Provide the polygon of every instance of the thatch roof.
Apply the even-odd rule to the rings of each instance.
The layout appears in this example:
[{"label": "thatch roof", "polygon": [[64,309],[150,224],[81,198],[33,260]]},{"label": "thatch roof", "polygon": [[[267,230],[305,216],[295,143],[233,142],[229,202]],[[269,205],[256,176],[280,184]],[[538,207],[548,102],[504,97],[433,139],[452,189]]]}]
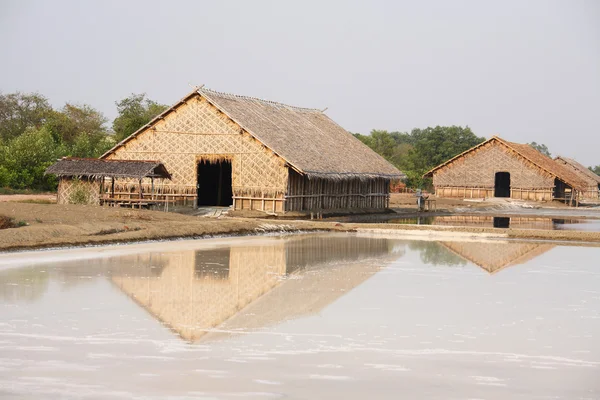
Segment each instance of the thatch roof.
[{"label": "thatch roof", "polygon": [[570,186],[582,192],[588,186],[581,178],[571,171],[551,158],[543,154],[528,144],[521,144],[507,141],[497,136],[493,137],[469,149],[427,172],[424,176],[431,177],[435,171],[450,164],[456,160],[462,157],[466,154],[476,150],[494,141],[498,142],[513,151],[518,155],[544,171]]},{"label": "thatch roof", "polygon": [[575,170],[581,175],[583,179],[590,180],[596,182],[596,184],[600,184],[600,177],[589,169],[575,160],[573,159],[561,156],[555,157],[555,161],[560,162],[567,164]]},{"label": "thatch roof", "polygon": [[160,161],[147,161],[113,160],[66,157],[61,159],[46,169],[45,174],[52,174],[61,177],[86,177],[90,178],[105,177],[132,178],[141,179],[147,177],[162,178],[171,179],[171,175]]},{"label": "thatch roof", "polygon": [[102,156],[104,158],[189,100],[196,96],[201,96],[252,136],[284,160],[298,172],[309,177],[330,179],[375,178],[404,179],[405,175],[379,155],[332,120],[320,110],[297,107],[251,97],[222,93],[203,88],[199,88],[184,98]]}]

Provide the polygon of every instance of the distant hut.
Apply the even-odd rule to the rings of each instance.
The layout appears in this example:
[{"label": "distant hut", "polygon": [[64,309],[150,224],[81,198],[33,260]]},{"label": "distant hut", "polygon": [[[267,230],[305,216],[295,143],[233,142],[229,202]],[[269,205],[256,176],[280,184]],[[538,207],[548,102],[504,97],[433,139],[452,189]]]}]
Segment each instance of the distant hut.
[{"label": "distant hut", "polygon": [[561,156],[557,156],[554,160],[580,177],[581,180],[585,181],[586,185],[585,189],[582,193],[582,197],[585,199],[599,200],[600,182],[600,176],[597,175],[583,165],[573,159]]},{"label": "distant hut", "polygon": [[[171,176],[162,163],[157,161],[139,160],[134,161],[122,160],[106,160],[66,157],[47,168],[45,174],[52,174],[58,177],[57,204],[77,203],[98,205],[107,198],[115,198],[115,182],[122,180],[129,182],[138,182],[138,188],[146,180],[150,186],[149,194],[151,198],[156,179],[161,180],[170,180]],[[137,201],[141,201],[141,196],[136,196]]]},{"label": "distant hut", "polygon": [[[320,110],[296,107],[249,97],[221,93],[202,88],[198,88],[103,155],[103,159],[137,160],[152,159],[161,161],[172,174],[172,180],[158,188],[157,195],[170,199],[189,199],[199,206],[233,206],[236,210],[247,209],[276,212],[289,211],[368,208],[383,209],[389,205],[389,185],[391,180],[405,178],[401,172],[329,118]],[[131,182],[117,183],[117,191],[126,191]],[[143,191],[150,189],[144,184]]]},{"label": "distant hut", "polygon": [[436,195],[440,197],[467,198],[479,198],[502,197],[527,200],[548,201],[559,199],[571,202],[577,202],[580,194],[588,185],[575,173],[527,144],[520,144],[506,141],[496,136],[491,138],[425,173],[425,177],[432,177]]}]

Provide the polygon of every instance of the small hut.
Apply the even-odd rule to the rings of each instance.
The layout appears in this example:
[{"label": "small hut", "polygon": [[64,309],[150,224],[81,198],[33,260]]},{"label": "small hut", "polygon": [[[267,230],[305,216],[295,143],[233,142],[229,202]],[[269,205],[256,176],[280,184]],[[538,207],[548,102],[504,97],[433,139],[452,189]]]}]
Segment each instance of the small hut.
[{"label": "small hut", "polygon": [[[162,162],[143,160],[108,160],[65,157],[48,167],[45,173],[56,175],[59,180],[57,198],[57,204],[70,204],[70,203],[99,205],[104,203],[117,201],[141,205],[142,202],[154,199],[155,179],[160,181],[172,179]],[[126,193],[116,193],[115,188],[120,179],[129,182],[137,182],[137,186],[128,185]],[[139,191],[146,180],[151,187],[145,199],[143,193]],[[124,186],[119,185],[122,191]]]},{"label": "small hut", "polygon": [[554,160],[576,174],[582,180],[586,182],[586,186],[582,194],[582,199],[599,200],[600,182],[600,177],[584,166],[575,160],[562,156],[558,156]]},{"label": "small hut", "polygon": [[[173,179],[158,190],[157,196],[178,200],[189,199],[199,206],[231,206],[235,209],[248,209],[275,212],[325,210],[329,209],[386,208],[389,203],[389,184],[391,180],[405,178],[404,174],[325,115],[322,110],[297,107],[255,98],[217,92],[203,88],[198,88],[103,155],[103,159],[137,160],[150,158],[161,161],[173,175]],[[120,185],[129,185],[136,182],[120,182],[116,190],[121,190]],[[141,190],[149,190],[146,184]]]},{"label": "small hut", "polygon": [[494,136],[425,173],[425,177],[432,177],[436,195],[440,197],[467,198],[503,197],[517,199],[541,201],[562,200],[576,204],[587,185],[580,177],[570,170],[527,144],[518,144]]}]

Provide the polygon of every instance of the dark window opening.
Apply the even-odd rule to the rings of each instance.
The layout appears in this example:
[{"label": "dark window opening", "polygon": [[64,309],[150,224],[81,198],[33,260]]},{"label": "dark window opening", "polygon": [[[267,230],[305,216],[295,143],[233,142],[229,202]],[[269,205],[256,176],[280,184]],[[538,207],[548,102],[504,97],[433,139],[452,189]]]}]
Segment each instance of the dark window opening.
[{"label": "dark window opening", "polygon": [[511,193],[510,192],[510,173],[506,172],[497,172],[495,175],[495,192],[494,197],[503,197],[505,198],[510,197]]},{"label": "dark window opening", "polygon": [[494,217],[493,220],[493,224],[494,228],[509,228],[510,226],[510,218],[508,217]]},{"label": "dark window opening", "polygon": [[230,256],[230,248],[225,249],[201,250],[195,252],[195,257],[194,274],[197,279],[210,278],[220,280],[225,280],[229,278]]},{"label": "dark window opening", "polygon": [[197,173],[198,184],[197,186],[198,206],[227,206],[232,205],[233,201],[232,184],[232,166],[230,161],[223,161],[212,164],[206,161],[202,161],[198,164]]}]

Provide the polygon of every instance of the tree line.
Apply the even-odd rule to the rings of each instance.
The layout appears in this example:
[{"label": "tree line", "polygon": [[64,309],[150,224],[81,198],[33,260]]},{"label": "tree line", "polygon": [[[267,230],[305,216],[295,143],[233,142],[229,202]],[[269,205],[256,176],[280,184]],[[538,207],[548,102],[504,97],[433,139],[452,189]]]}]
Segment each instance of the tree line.
[{"label": "tree line", "polygon": [[54,109],[43,95],[36,93],[16,93],[0,94],[0,188],[7,188],[19,190],[26,189],[39,191],[56,189],[56,179],[51,176],[44,176],[45,169],[59,158],[65,156],[97,158],[117,143],[144,125],[168,107],[148,99],[145,94],[135,94],[116,102],[117,116],[109,127],[107,118],[99,111],[87,104],[80,105],[68,102],[61,109]]}]

